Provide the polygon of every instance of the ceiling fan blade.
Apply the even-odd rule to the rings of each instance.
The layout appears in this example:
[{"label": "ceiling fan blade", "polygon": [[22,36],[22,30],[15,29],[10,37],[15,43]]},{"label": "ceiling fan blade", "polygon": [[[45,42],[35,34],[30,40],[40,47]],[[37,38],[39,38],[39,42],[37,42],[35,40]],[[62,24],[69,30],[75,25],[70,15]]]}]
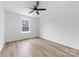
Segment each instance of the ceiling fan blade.
[{"label": "ceiling fan blade", "polygon": [[39,5],[39,1],[36,1],[36,7],[40,6]]},{"label": "ceiling fan blade", "polygon": [[42,11],[47,9],[36,9],[40,11]]},{"label": "ceiling fan blade", "polygon": [[36,12],[39,16],[39,12],[37,11]]},{"label": "ceiling fan blade", "polygon": [[35,10],[31,11],[30,10],[29,14],[33,12]]}]

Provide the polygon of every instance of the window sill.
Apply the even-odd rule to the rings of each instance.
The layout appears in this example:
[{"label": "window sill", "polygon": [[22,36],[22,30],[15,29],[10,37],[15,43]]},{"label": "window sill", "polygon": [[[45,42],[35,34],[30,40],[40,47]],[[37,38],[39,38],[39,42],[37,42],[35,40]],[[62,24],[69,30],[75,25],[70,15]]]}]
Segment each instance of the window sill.
[{"label": "window sill", "polygon": [[23,31],[20,33],[30,33],[30,31]]}]

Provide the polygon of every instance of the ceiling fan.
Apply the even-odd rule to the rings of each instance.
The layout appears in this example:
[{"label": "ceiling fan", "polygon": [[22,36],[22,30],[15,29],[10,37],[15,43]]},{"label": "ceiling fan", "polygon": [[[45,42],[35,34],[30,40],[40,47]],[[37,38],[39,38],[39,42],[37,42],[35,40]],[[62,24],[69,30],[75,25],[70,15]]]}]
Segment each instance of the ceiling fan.
[{"label": "ceiling fan", "polygon": [[36,1],[36,4],[32,7],[34,8],[29,8],[33,10],[29,12],[29,14],[33,13],[35,10],[36,12],[39,16],[39,11],[45,11],[47,9],[45,8],[38,8],[39,4],[39,1]]}]

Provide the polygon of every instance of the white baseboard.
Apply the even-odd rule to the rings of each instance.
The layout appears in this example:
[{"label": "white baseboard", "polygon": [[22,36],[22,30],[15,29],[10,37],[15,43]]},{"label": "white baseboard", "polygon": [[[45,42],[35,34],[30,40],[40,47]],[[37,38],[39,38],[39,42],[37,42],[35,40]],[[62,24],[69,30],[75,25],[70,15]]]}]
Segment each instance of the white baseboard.
[{"label": "white baseboard", "polygon": [[0,52],[1,52],[5,44],[6,43],[2,44],[0,48]]},{"label": "white baseboard", "polygon": [[52,41],[61,45],[72,48],[73,49],[79,50],[79,48],[76,48],[72,46],[64,44],[64,43],[59,42],[52,40],[48,39],[50,38],[40,36],[40,38],[45,39],[51,41]]},{"label": "white baseboard", "polygon": [[19,38],[15,40],[16,39],[12,40],[6,41],[6,43],[11,42],[18,41],[30,39],[35,38],[37,38],[37,36],[33,37],[31,37],[25,38]]}]

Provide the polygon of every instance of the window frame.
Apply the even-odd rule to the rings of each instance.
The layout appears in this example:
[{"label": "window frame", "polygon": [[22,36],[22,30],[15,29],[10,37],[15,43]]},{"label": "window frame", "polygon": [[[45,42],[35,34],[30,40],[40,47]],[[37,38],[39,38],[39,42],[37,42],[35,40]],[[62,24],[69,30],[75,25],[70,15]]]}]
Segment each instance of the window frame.
[{"label": "window frame", "polygon": [[[22,18],[21,21],[21,33],[30,33],[30,19],[26,18]],[[22,31],[23,28],[22,21],[25,20],[29,21],[29,25],[27,26],[29,26],[29,30],[27,31]]]}]

